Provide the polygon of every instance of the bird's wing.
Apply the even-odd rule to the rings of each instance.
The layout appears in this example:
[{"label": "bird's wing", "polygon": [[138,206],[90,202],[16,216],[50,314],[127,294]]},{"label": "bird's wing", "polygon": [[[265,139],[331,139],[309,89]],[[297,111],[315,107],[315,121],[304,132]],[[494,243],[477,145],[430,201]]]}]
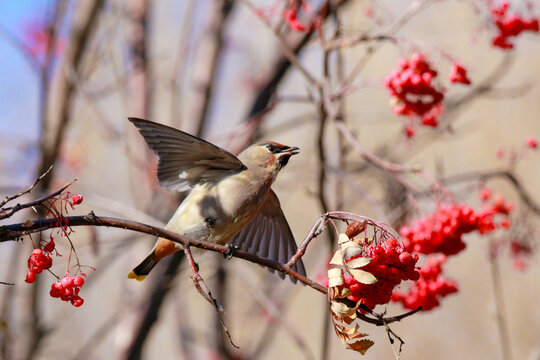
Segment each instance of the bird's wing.
[{"label": "bird's wing", "polygon": [[[251,222],[246,225],[229,243],[238,246],[242,250],[257,256],[275,261],[285,265],[298,249],[290,228],[285,217],[276,194],[271,190],[260,211]],[[305,276],[306,276],[305,268],[301,259],[291,269]],[[280,272],[279,277],[284,278],[285,274]],[[290,278],[295,283],[296,279]],[[273,268],[268,270],[274,272]]]},{"label": "bird's wing", "polygon": [[150,148],[159,156],[158,171],[158,178],[162,186],[170,190],[185,191],[189,190],[198,183],[215,180],[231,172],[237,172],[245,169],[244,164],[234,155],[204,140],[173,128],[146,120],[130,117],[129,119],[139,130]]}]

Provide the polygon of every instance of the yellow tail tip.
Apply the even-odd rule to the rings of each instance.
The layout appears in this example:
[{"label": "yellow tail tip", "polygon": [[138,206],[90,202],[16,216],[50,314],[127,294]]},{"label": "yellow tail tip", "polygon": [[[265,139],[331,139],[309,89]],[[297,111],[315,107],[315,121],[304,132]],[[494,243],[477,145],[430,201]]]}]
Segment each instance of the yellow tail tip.
[{"label": "yellow tail tip", "polygon": [[130,279],[134,279],[138,281],[143,281],[146,277],[148,275],[137,275],[133,270],[128,274],[128,278]]}]

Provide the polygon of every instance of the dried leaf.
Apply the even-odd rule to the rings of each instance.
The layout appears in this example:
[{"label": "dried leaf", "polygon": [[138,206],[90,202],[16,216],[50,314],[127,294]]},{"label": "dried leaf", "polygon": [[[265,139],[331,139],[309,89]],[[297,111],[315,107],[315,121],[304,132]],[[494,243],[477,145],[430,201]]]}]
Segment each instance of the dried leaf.
[{"label": "dried leaf", "polygon": [[351,240],[347,237],[348,236],[344,234],[340,234],[338,238],[338,243],[341,244],[349,241]]},{"label": "dried leaf", "polygon": [[377,278],[372,274],[366,271],[358,269],[348,269],[348,270],[353,277],[359,282],[365,284],[372,284],[377,282]]},{"label": "dried leaf", "polygon": [[328,298],[331,300],[339,298],[341,298],[341,290],[338,288],[340,287],[329,287],[328,290]]},{"label": "dried leaf", "polygon": [[344,284],[344,281],[342,277],[335,277],[333,278],[329,278],[329,281],[328,286],[331,287],[337,287]]},{"label": "dried leaf", "polygon": [[33,221],[31,219],[27,219],[23,224],[22,226],[26,228],[28,228],[32,226],[33,225]]},{"label": "dried leaf", "polygon": [[[353,327],[347,327],[342,325],[336,324],[334,324],[336,332],[338,332],[346,336],[348,341],[350,339],[356,337],[358,326],[356,323]],[[368,336],[365,333],[364,336]]]},{"label": "dried leaf", "polygon": [[346,287],[343,287],[339,295],[340,298],[345,298],[351,295],[352,295],[352,293],[350,289]]},{"label": "dried leaf", "polygon": [[343,264],[343,260],[341,252],[341,250],[337,250],[334,254],[331,260],[330,259],[330,264],[335,265],[342,266]]},{"label": "dried leaf", "polygon": [[371,262],[372,258],[366,257],[357,257],[359,258],[355,258],[347,262],[346,266],[349,268],[351,268],[355,269],[363,267],[367,265]]},{"label": "dried leaf", "polygon": [[345,233],[347,237],[351,239],[355,237],[366,229],[367,225],[367,220],[362,221],[364,222],[356,221],[352,222],[347,228]]},{"label": "dried leaf", "polygon": [[340,318],[349,317],[353,315],[355,316],[356,308],[352,308],[348,306],[344,303],[337,301],[332,301],[331,304],[331,310],[333,314]]},{"label": "dried leaf", "polygon": [[341,252],[343,256],[343,259],[346,260],[351,258],[362,254],[363,252],[363,248],[355,243],[354,242],[350,242],[350,243],[343,244]]},{"label": "dried leaf", "polygon": [[343,270],[340,268],[330,268],[327,273],[329,279],[336,278],[343,278]]},{"label": "dried leaf", "polygon": [[346,348],[359,352],[363,356],[366,352],[374,343],[373,341],[365,339],[364,339],[349,343],[345,343]]}]

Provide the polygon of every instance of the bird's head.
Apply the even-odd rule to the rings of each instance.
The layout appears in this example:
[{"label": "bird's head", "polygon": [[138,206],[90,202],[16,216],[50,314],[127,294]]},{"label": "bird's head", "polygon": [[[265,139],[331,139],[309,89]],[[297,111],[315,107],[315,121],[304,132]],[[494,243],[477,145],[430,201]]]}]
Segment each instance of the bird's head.
[{"label": "bird's head", "polygon": [[288,162],[291,156],[299,153],[299,148],[287,146],[276,142],[262,142],[253,145],[246,149],[239,155],[239,159],[249,168],[251,166],[255,166],[265,170],[266,171],[273,174],[277,174]]}]

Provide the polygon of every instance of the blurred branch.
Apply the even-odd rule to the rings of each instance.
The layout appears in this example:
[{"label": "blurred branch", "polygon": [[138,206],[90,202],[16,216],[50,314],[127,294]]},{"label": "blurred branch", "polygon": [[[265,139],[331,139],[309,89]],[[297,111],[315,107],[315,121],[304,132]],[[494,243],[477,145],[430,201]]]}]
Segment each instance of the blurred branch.
[{"label": "blurred branch", "polygon": [[[76,74],[80,71],[84,54],[99,19],[99,14],[104,5],[105,0],[95,0],[86,7],[84,14],[81,15],[81,20],[75,22],[71,31],[69,41],[67,46],[58,87],[58,93],[55,97],[60,103],[59,121],[50,140],[46,141],[47,135],[47,128],[53,124],[47,119],[43,123],[41,151],[42,157],[38,172],[43,174],[51,164],[54,164],[58,156],[60,147],[63,142],[66,129],[71,116],[72,105],[75,95],[76,84],[72,81],[71,72]],[[53,176],[54,168],[50,176],[41,183],[43,189],[47,189]],[[84,7],[88,3],[78,3],[79,7]]]},{"label": "blurred branch", "polygon": [[[263,17],[259,16],[258,18],[273,32],[280,44],[282,51],[284,55],[287,59],[289,63],[293,65],[313,87],[318,88],[321,86],[320,82],[314,78],[314,77],[300,62],[294,49],[291,48],[284,37],[279,31],[279,27],[272,25],[269,20]],[[248,0],[241,0],[244,4],[252,10],[254,14],[256,14],[256,10],[254,5]],[[324,11],[325,6],[323,4],[320,11]]]},{"label": "blurred branch", "polygon": [[418,193],[422,191],[415,185],[401,176],[402,173],[413,172],[418,172],[421,170],[413,167],[406,167],[401,165],[388,162],[381,159],[360,145],[358,142],[347,128],[342,122],[336,122],[335,125],[338,130],[342,135],[357,152],[359,152],[366,161],[387,173],[395,180],[411,191]]},{"label": "blurred branch", "polygon": [[[491,254],[489,261],[490,263],[490,269],[496,309],[496,319],[503,360],[512,360],[512,351],[507,322],[504,315],[506,312],[504,301],[504,293],[502,285],[502,281],[497,254]],[[496,245],[492,240],[489,245],[493,249]]]},{"label": "blurred branch", "polygon": [[196,128],[193,134],[200,137],[203,133],[205,125],[208,119],[211,103],[218,78],[218,72],[219,66],[223,64],[222,59],[222,55],[225,43],[225,29],[229,18],[232,13],[235,4],[234,0],[221,0],[212,2],[209,18],[208,31],[207,35],[212,41],[207,42],[208,49],[197,63],[200,68],[200,78],[196,79],[195,92],[194,91],[195,98],[191,103],[194,108],[194,113]]},{"label": "blurred branch", "polygon": [[[297,329],[287,318],[284,314],[282,307],[273,300],[271,294],[266,293],[261,289],[259,283],[255,284],[248,279],[242,272],[233,270],[232,273],[234,277],[238,278],[243,285],[243,288],[249,292],[257,303],[264,308],[269,316],[272,323],[276,323],[283,328],[287,332],[306,359],[316,359],[303,337],[301,336],[302,332]],[[247,358],[257,359],[259,356],[266,343],[265,339],[266,335],[256,348],[252,355]],[[284,301],[281,297],[280,301]]]},{"label": "blurred branch", "polygon": [[127,42],[130,58],[132,73],[128,86],[129,92],[129,111],[130,115],[142,118],[149,118],[151,105],[150,68],[148,58],[149,37],[148,34],[148,17],[149,7],[148,0],[133,0],[128,4],[129,23],[128,38]]},{"label": "blurred branch", "polygon": [[445,111],[453,117],[455,117],[459,109],[472,102],[477,98],[492,91],[494,86],[508,71],[508,70],[515,59],[515,54],[511,52],[505,54],[502,60],[496,68],[481,82],[463,95],[446,101],[445,106]]},{"label": "blurred branch", "polygon": [[188,70],[187,62],[189,53],[188,43],[190,37],[193,33],[193,21],[195,14],[197,0],[190,0],[181,22],[182,28],[179,38],[179,42],[177,46],[177,52],[173,64],[173,72],[171,78],[171,103],[170,101],[171,126],[178,128],[182,128],[182,115],[180,110],[183,99],[182,93],[183,89],[182,82]]},{"label": "blurred branch", "polygon": [[481,181],[493,178],[501,178],[505,179],[511,183],[521,199],[534,213],[540,215],[540,204],[536,203],[533,198],[525,188],[521,182],[511,170],[507,169],[500,169],[502,170],[477,171],[453,175],[441,180],[442,183],[447,184],[457,183],[469,181]]},{"label": "blurred branch", "polygon": [[[147,299],[146,303],[139,309],[142,316],[139,320],[133,332],[132,340],[126,350],[126,359],[132,360],[136,360],[141,358],[143,347],[150,331],[155,323],[164,300],[166,296],[172,288],[172,283],[178,271],[180,263],[184,256],[183,252],[177,252],[171,256],[171,260],[169,261],[165,270],[154,283],[149,292],[150,296],[146,297]],[[121,226],[117,226],[126,229],[130,227]],[[142,224],[135,223],[137,228]]]},{"label": "blurred branch", "polygon": [[[393,35],[418,13],[438,0],[413,0],[408,7],[396,21],[389,26],[387,30],[382,32],[379,36],[385,39],[391,39]],[[341,88],[340,92],[350,87],[354,81],[366,64],[371,56],[382,46],[382,42],[378,41],[368,46],[362,57],[358,60],[356,64],[339,87]]]},{"label": "blurred branch", "polygon": [[[247,118],[251,118],[267,107],[274,93],[292,64],[287,55],[283,55],[277,59],[272,67],[275,70],[268,80],[265,86],[258,92],[248,113]],[[308,32],[299,40],[294,44],[286,47],[291,48],[292,54],[297,58],[301,52],[307,45],[313,37],[314,32]],[[339,0],[328,11],[324,11],[324,4],[317,10],[317,14],[321,19],[321,28],[334,9],[338,10],[352,1],[346,0]]]}]

